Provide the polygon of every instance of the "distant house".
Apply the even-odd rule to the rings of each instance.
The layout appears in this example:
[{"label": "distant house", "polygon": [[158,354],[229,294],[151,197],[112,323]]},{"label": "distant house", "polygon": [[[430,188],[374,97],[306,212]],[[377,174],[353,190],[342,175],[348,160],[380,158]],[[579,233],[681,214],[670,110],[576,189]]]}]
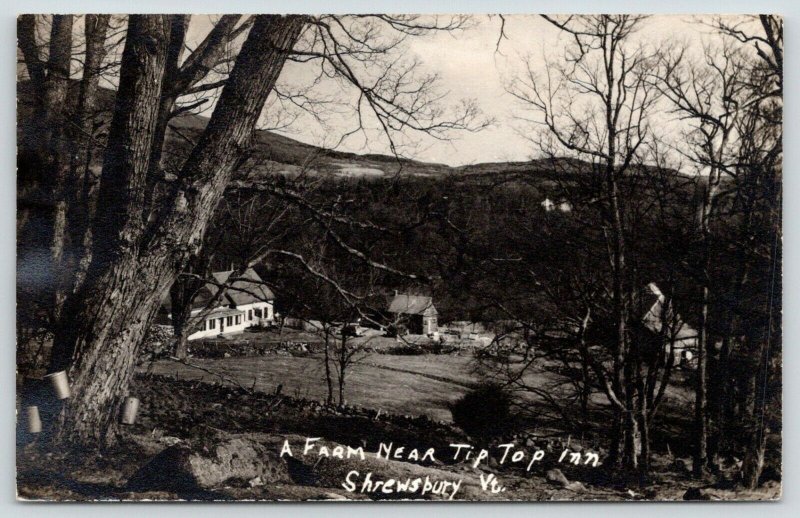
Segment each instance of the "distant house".
[{"label": "distant house", "polygon": [[543,209],[547,212],[557,210],[561,212],[571,212],[572,206],[570,202],[566,200],[562,200],[555,202],[549,198],[545,198],[540,204]]},{"label": "distant house", "polygon": [[388,306],[387,311],[396,322],[404,324],[411,334],[432,334],[438,332],[438,313],[430,297],[416,295],[402,294],[396,293],[390,300]]},{"label": "distant house", "polygon": [[[698,333],[688,324],[683,321],[678,315],[674,315],[671,307],[666,307],[666,298],[655,283],[649,283],[640,293],[637,303],[637,308],[642,314],[641,321],[642,327],[654,338],[664,337],[672,342],[673,352],[676,362],[680,364],[691,361],[698,344]],[[665,317],[670,328],[664,329],[664,323]]]},{"label": "distant house", "polygon": [[[263,284],[263,280],[252,268],[248,268],[243,274],[229,283],[233,271],[214,272],[208,282],[194,298],[190,317],[196,318],[202,312],[206,312],[196,331],[189,336],[189,340],[212,337],[222,334],[230,334],[241,332],[246,328],[255,325],[272,323],[274,319],[274,295],[270,289]],[[165,316],[171,320],[169,308],[169,292],[163,303]],[[208,306],[218,293],[221,286],[225,290],[209,310]]]}]

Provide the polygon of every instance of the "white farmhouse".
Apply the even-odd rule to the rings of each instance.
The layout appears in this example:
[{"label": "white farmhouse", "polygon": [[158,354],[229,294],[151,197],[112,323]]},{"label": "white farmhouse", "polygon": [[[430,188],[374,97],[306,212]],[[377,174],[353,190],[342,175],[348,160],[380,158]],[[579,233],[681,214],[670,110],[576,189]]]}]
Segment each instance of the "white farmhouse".
[{"label": "white farmhouse", "polygon": [[[214,272],[211,278],[194,299],[190,318],[194,321],[199,317],[203,318],[195,332],[188,336],[188,340],[213,337],[223,334],[227,335],[242,332],[248,327],[256,325],[266,325],[274,322],[274,295],[270,289],[263,284],[263,280],[252,268],[248,268],[241,276],[231,279],[233,271]],[[209,309],[209,302],[215,298],[221,285],[224,291],[221,297],[216,297],[217,301]],[[169,304],[169,296],[166,297],[165,304]],[[165,316],[169,315],[169,311],[165,311]]]},{"label": "white farmhouse", "polygon": [[563,199],[559,201],[555,202],[549,198],[546,197],[540,204],[545,212],[551,212],[556,210],[563,213],[568,213],[572,211],[572,204],[568,201]]}]

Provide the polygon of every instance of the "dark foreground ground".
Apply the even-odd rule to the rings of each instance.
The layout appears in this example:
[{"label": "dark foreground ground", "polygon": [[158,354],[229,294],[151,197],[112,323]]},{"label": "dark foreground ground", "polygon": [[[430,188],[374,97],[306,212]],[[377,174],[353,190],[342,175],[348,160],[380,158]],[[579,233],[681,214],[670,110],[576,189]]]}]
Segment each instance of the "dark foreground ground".
[{"label": "dark foreground ground", "polygon": [[[79,456],[51,452],[30,437],[20,437],[17,454],[19,498],[29,500],[371,500],[404,499],[462,500],[684,500],[779,499],[781,483],[769,479],[756,491],[737,491],[725,481],[714,486],[690,479],[691,460],[656,454],[653,475],[648,481],[624,482],[604,472],[602,467],[576,466],[558,460],[561,452],[588,454],[589,449],[560,438],[520,434],[510,439],[531,458],[536,450],[547,452],[542,460],[526,472],[526,463],[500,462],[500,449],[490,449],[491,457],[474,468],[473,462],[453,461],[451,444],[471,442],[456,427],[427,418],[392,415],[358,407],[332,410],[316,401],[250,391],[246,389],[191,380],[178,381],[162,376],[139,376],[134,387],[142,402],[138,423],[120,431],[119,445],[103,454]],[[449,489],[440,494],[413,492],[397,493],[367,488],[362,492],[362,481],[369,472],[373,481],[413,481]],[[332,453],[337,445],[363,448],[365,457],[335,458],[322,455],[322,444]],[[380,443],[406,448],[396,459],[375,458]],[[435,448],[434,459],[417,460],[409,453],[417,447],[420,459],[428,448]],[[356,486],[351,492],[342,484],[357,470]],[[319,438],[305,456],[302,451],[308,437]],[[278,455],[287,440],[295,456]]]}]

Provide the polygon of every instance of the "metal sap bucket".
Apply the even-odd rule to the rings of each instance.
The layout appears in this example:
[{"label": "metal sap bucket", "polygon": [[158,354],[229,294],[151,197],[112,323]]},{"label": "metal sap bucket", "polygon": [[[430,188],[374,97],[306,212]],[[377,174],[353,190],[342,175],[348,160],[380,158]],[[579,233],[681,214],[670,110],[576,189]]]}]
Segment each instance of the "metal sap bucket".
[{"label": "metal sap bucket", "polygon": [[134,397],[127,397],[124,403],[122,412],[121,421],[122,424],[130,425],[134,424],[137,416],[139,405],[139,400]]},{"label": "metal sap bucket", "polygon": [[39,434],[42,430],[42,424],[40,416],[38,407],[34,405],[26,407],[27,420],[28,432],[34,434]]},{"label": "metal sap bucket", "polygon": [[49,379],[56,395],[57,399],[62,400],[70,397],[71,393],[68,379],[66,371],[59,371],[45,375],[45,378]]}]

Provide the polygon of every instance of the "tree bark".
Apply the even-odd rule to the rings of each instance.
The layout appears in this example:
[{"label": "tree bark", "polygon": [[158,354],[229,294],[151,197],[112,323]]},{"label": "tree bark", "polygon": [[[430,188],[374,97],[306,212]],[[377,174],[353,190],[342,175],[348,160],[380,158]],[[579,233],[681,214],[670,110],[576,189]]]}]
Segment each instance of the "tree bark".
[{"label": "tree bark", "polygon": [[[45,150],[48,167],[44,168],[52,177],[51,194],[54,206],[53,228],[50,246],[53,267],[57,269],[61,262],[64,251],[66,232],[66,178],[68,158],[65,140],[67,113],[67,99],[69,88],[72,42],[73,15],[56,15],[53,17],[48,64],[48,74],[45,82],[44,101],[45,112],[42,122],[48,125],[45,131]],[[55,303],[58,308],[63,301],[57,295]],[[54,274],[54,279],[59,278]]]},{"label": "tree bark", "polygon": [[79,288],[83,281],[91,258],[91,246],[92,240],[90,223],[94,215],[99,179],[90,169],[95,144],[94,140],[100,73],[103,61],[107,53],[105,42],[111,16],[86,14],[85,19],[85,53],[83,75],[80,83],[78,99],[73,120],[72,152],[70,168],[69,187],[69,198],[67,212],[68,235],[70,242],[70,260],[65,262],[62,271],[61,289],[75,291]]},{"label": "tree bark", "polygon": [[[93,258],[83,288],[68,300],[72,326],[60,329],[53,346],[60,352],[57,358],[72,360],[68,371],[74,394],[63,411],[56,437],[63,444],[91,447],[112,442],[117,405],[126,394],[143,337],[161,303],[160,296],[173,283],[191,255],[200,247],[205,228],[234,170],[244,155],[265,102],[305,22],[302,16],[258,16],[239,56],[205,132],[182,169],[178,187],[169,200],[160,225],[144,231],[139,204],[144,194],[152,134],[156,121],[169,32],[168,22],[161,16],[132,16],[123,59],[120,87],[100,189]],[[64,364],[54,363],[54,371]]]},{"label": "tree bark", "polygon": [[142,209],[149,214],[156,195],[155,188],[162,175],[162,169],[164,165],[163,152],[169,121],[173,118],[177,100],[190,88],[207,76],[221,58],[236,24],[241,17],[240,15],[223,15],[206,37],[181,66],[180,62],[185,44],[185,38],[190,19],[190,15],[170,15],[171,26],[164,85],[159,103],[157,122],[154,132],[154,140],[149,165],[147,200]]},{"label": "tree bark", "polygon": [[46,71],[37,44],[35,37],[36,29],[36,20],[34,14],[23,14],[18,17],[17,22],[17,29],[18,45],[23,55],[28,75],[33,87],[34,91],[42,91],[46,75]]},{"label": "tree bark", "polygon": [[[711,169],[703,194],[698,223],[700,235],[701,257],[699,272],[701,280],[700,293],[700,309],[698,321],[698,340],[696,382],[695,415],[695,429],[696,441],[693,463],[693,474],[698,477],[702,475],[709,462],[708,451],[707,369],[708,355],[711,349],[709,345],[708,329],[709,298],[711,277],[710,272],[711,219],[718,186],[721,179],[721,172],[718,165],[713,165]],[[728,139],[729,129],[723,129],[721,143],[717,151],[710,155],[715,164],[721,163]]]},{"label": "tree bark", "polygon": [[174,356],[180,359],[186,359],[188,352],[188,337],[192,331],[190,321],[193,301],[193,297],[186,292],[194,288],[187,285],[190,281],[181,282],[178,280],[170,287],[170,292],[173,328],[175,340]]},{"label": "tree bark", "polygon": [[747,409],[746,428],[748,435],[742,466],[742,484],[745,488],[752,489],[757,488],[763,467],[767,436],[769,431],[766,426],[764,416],[766,405],[766,398],[765,389],[768,382],[768,361],[769,353],[766,336],[748,337],[751,353],[756,358],[749,364],[751,375],[747,385],[746,404]]},{"label": "tree bark", "polygon": [[67,100],[69,87],[73,15],[53,15],[47,62],[43,62],[35,40],[36,22],[34,15],[23,15],[18,19],[19,45],[27,65],[33,102],[31,120],[23,132],[18,161],[20,169],[24,170],[25,184],[20,184],[19,193],[20,217],[18,221],[19,240],[23,247],[38,255],[43,264],[46,281],[38,287],[36,296],[47,302],[57,315],[61,300],[57,298],[58,269],[64,250],[66,227],[66,202],[64,194],[68,157],[64,136],[68,114]]},{"label": "tree bark", "polygon": [[338,365],[339,369],[338,376],[339,403],[339,407],[344,407],[345,403],[345,396],[346,376],[349,360],[347,352],[347,336],[342,334],[340,350],[339,351]]},{"label": "tree bark", "polygon": [[174,84],[177,79],[179,71],[179,65],[185,44],[185,36],[190,19],[190,15],[170,15],[170,35],[167,54],[167,61],[165,75],[165,83],[159,103],[158,115],[154,133],[154,144],[152,148],[149,165],[151,181],[154,185],[161,163],[161,159],[168,122],[177,97]]},{"label": "tree bark", "polygon": [[706,195],[706,201],[703,207],[702,222],[702,258],[700,267],[702,280],[700,291],[700,306],[699,319],[697,361],[695,395],[695,407],[694,424],[696,441],[693,462],[693,473],[697,478],[703,475],[708,461],[707,454],[707,358],[708,348],[707,344],[708,310],[709,296],[708,247],[709,231],[706,223],[709,211],[709,195]]},{"label": "tree bark", "polygon": [[325,324],[324,331],[324,361],[327,389],[327,393],[326,404],[330,406],[333,404],[334,395],[334,391],[331,368],[330,367],[330,330],[327,324]]},{"label": "tree bark", "polygon": [[[135,361],[134,344],[140,342],[157,307],[153,302],[166,286],[151,273],[136,267],[137,239],[141,226],[131,212],[141,201],[140,186],[146,170],[156,113],[153,108],[160,94],[166,46],[166,24],[163,16],[131,16],[122,60],[119,87],[105,156],[98,203],[99,218],[94,229],[93,258],[83,287],[66,301],[63,321],[55,335],[51,363],[51,371],[68,370],[74,396],[66,402],[56,432],[56,440],[75,444],[102,443],[108,440],[116,415],[114,401],[127,386]],[[134,286],[138,283],[148,285],[156,293],[148,293]]]}]

